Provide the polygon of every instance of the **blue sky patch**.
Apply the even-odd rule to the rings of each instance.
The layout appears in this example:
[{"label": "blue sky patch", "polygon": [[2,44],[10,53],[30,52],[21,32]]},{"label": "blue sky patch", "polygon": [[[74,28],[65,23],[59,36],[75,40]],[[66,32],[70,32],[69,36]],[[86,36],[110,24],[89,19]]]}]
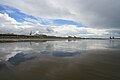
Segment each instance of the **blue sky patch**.
[{"label": "blue sky patch", "polygon": [[53,21],[56,25],[76,25],[78,27],[82,27],[83,25],[79,23],[69,20],[57,19]]},{"label": "blue sky patch", "polygon": [[[49,19],[41,18],[37,18],[31,15],[28,15],[17,9],[13,7],[8,6],[1,4],[0,5],[0,13],[5,13],[9,15],[9,16],[13,18],[18,22],[22,22],[26,21],[26,18],[31,18],[29,19],[36,20],[37,22],[37,19],[39,23],[43,25],[52,25],[50,24],[59,26],[66,25],[76,25],[77,27],[81,27],[85,25],[80,24],[80,23],[69,20],[57,19]],[[28,21],[29,22],[36,24],[34,22]],[[40,19],[40,23],[39,21]]]}]

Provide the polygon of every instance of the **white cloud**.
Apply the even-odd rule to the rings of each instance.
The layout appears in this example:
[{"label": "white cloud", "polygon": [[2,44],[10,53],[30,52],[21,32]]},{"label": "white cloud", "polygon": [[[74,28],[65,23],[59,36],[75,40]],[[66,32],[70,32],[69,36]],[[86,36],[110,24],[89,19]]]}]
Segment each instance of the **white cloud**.
[{"label": "white cloud", "polygon": [[0,12],[0,23],[1,21],[0,26],[0,33],[10,33],[23,34],[29,34],[31,30],[32,31],[36,32],[38,30],[42,32],[46,32],[46,31],[41,25],[37,25],[27,22],[20,23],[18,22],[13,18],[12,18],[7,14],[1,14]]},{"label": "white cloud", "polygon": [[14,19],[10,17],[6,14],[0,14],[0,22],[3,23],[8,24],[9,23],[14,24],[18,24]]},{"label": "white cloud", "polygon": [[82,27],[77,27],[74,25],[64,25],[62,26],[55,26],[51,27],[54,31],[55,33],[54,34],[58,36],[70,36],[68,35],[75,36],[88,37],[98,37],[103,36],[107,34],[109,34],[109,32],[105,31],[107,30],[101,29],[90,28]]},{"label": "white cloud", "polygon": [[70,19],[75,21],[80,22],[89,26],[100,28],[119,28],[120,22],[119,24],[120,18],[119,16],[120,12],[119,8],[120,6],[120,1],[118,0],[68,0],[70,1],[64,0],[32,0],[0,0],[1,3],[9,5],[14,7],[20,9],[20,10],[32,15],[47,18],[59,18]]},{"label": "white cloud", "polygon": [[70,36],[68,35],[74,36],[89,37],[94,37],[98,36],[99,38],[99,36],[109,34],[109,32],[106,32],[108,31],[102,29],[88,28],[82,27],[78,27],[74,25],[69,25],[55,26],[51,25],[47,26],[44,26],[40,24],[34,24],[29,22],[25,22],[21,23],[17,22],[16,20],[12,18],[7,14],[0,14],[0,23],[1,21],[0,26],[0,33],[9,33],[24,34],[28,34],[32,31],[35,35],[35,33],[40,34],[54,35],[57,36]]}]

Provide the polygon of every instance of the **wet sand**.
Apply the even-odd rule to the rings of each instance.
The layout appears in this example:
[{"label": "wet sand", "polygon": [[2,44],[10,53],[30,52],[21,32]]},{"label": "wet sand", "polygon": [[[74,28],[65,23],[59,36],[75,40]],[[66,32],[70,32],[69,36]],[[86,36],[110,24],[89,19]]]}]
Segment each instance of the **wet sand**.
[{"label": "wet sand", "polygon": [[4,43],[0,43],[0,80],[120,80],[120,41],[118,40],[80,40],[76,41],[56,41],[36,42],[24,42]]}]

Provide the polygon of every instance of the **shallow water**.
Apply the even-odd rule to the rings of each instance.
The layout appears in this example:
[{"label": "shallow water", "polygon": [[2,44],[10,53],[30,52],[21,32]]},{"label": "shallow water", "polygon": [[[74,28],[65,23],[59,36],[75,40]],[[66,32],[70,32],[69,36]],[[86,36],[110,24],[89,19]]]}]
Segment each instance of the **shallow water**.
[{"label": "shallow water", "polygon": [[0,43],[0,80],[120,80],[120,40],[80,40],[78,41],[52,41],[32,42],[22,42],[4,43]]}]

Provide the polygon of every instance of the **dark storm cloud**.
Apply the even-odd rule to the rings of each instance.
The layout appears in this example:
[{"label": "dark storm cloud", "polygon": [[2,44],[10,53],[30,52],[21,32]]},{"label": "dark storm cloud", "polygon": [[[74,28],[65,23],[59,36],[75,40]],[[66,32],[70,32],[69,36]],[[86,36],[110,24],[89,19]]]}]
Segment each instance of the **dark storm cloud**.
[{"label": "dark storm cloud", "polygon": [[91,19],[91,21],[88,21],[89,23],[95,26],[105,28],[112,28],[110,27],[115,28],[120,28],[120,15],[119,17],[120,13],[120,8],[119,10],[120,6],[120,1],[118,0],[78,0],[80,4],[81,3],[84,3],[82,4],[81,5],[84,13],[90,16],[92,16]]}]

